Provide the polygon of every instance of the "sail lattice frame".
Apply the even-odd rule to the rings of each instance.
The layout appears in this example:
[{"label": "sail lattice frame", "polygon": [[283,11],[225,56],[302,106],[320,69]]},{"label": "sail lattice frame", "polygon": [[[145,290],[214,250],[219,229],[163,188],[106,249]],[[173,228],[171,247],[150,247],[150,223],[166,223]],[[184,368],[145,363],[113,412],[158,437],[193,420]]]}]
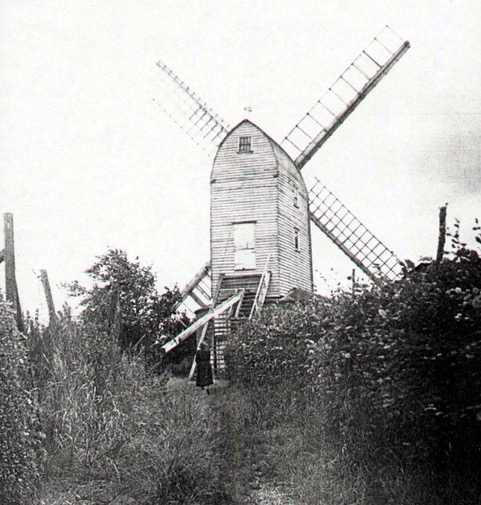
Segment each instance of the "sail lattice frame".
[{"label": "sail lattice frame", "polygon": [[297,167],[301,169],[365,98],[368,94],[391,69],[410,47],[409,42],[402,39],[387,25],[384,30],[363,50],[327,91],[311,108],[282,141],[281,145],[293,158]]},{"label": "sail lattice frame", "polygon": [[223,121],[212,109],[163,62],[159,61],[155,64],[162,70],[160,74],[160,83],[162,87],[162,92],[158,99],[154,99],[158,106],[200,147],[211,157],[230,130],[230,126]]},{"label": "sail lattice frame", "polygon": [[316,179],[316,182],[309,193],[309,208],[310,218],[324,233],[333,242],[373,281],[380,282],[384,280],[393,281],[399,279],[403,274],[402,264],[395,254],[390,250],[367,229],[337,198],[326,186]]}]

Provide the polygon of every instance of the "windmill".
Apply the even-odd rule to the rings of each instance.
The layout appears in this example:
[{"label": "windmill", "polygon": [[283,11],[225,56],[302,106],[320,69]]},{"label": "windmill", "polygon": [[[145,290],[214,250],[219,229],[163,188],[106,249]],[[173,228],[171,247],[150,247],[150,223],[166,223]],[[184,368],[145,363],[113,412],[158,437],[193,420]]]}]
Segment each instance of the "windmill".
[{"label": "windmill", "polygon": [[[213,342],[215,365],[222,366],[222,347],[233,327],[245,319],[254,317],[266,301],[280,300],[294,290],[312,292],[311,222],[319,229],[371,279],[377,283],[396,280],[402,273],[401,262],[320,180],[308,191],[300,171],[411,46],[387,26],[358,56],[279,144],[246,118],[232,129],[162,62],[157,62],[169,99],[161,107],[190,137],[210,154],[215,153],[211,176],[211,260],[182,291],[184,299],[191,297],[206,312],[193,325],[162,347],[167,352],[195,332],[200,331],[199,342],[209,335]],[[210,287],[211,298],[205,297]]]}]

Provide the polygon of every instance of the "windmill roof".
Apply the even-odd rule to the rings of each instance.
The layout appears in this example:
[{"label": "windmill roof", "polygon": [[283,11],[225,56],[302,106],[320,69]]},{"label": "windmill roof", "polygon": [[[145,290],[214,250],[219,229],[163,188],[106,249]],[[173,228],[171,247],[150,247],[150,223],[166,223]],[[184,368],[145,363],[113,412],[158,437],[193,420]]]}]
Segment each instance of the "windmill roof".
[{"label": "windmill roof", "polygon": [[223,140],[218,149],[220,149],[225,140],[233,134],[240,127],[245,124],[249,124],[261,132],[268,140],[279,165],[281,166],[298,180],[306,192],[307,194],[307,189],[303,178],[299,170],[292,159],[284,149],[269,135],[261,128],[250,120],[245,118],[232,128]]}]

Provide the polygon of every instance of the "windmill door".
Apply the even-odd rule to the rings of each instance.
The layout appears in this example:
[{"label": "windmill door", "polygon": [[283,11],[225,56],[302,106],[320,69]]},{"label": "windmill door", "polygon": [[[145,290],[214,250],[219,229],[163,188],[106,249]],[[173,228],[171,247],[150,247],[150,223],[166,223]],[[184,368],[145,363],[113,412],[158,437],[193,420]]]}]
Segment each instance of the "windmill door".
[{"label": "windmill door", "polygon": [[255,232],[255,222],[243,222],[241,223],[234,223],[234,256],[235,270],[256,270]]}]

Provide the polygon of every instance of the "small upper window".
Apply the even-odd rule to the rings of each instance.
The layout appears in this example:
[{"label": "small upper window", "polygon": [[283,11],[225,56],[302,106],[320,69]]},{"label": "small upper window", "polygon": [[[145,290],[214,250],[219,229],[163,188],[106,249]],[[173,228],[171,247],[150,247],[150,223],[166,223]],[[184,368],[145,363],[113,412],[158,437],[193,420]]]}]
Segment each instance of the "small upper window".
[{"label": "small upper window", "polygon": [[244,152],[252,152],[251,147],[251,137],[249,136],[245,136],[243,137],[239,137],[239,147],[238,151],[239,153]]},{"label": "small upper window", "polygon": [[294,247],[296,251],[300,251],[299,233],[299,229],[295,228],[294,229]]},{"label": "small upper window", "polygon": [[294,194],[293,201],[294,207],[299,208],[299,192],[297,188],[295,186],[294,188]]}]

